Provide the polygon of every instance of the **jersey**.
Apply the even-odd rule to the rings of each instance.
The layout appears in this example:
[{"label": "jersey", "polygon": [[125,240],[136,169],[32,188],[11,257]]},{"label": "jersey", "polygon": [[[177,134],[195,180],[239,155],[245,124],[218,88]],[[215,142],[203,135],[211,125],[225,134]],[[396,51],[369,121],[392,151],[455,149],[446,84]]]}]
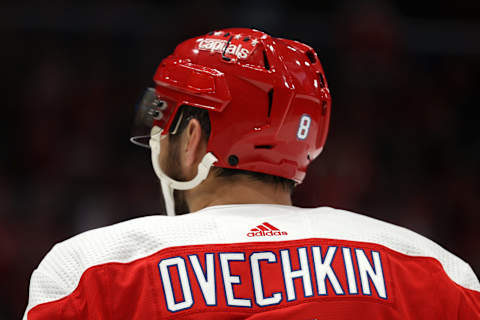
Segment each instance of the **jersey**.
[{"label": "jersey", "polygon": [[312,209],[275,205],[229,205],[209,207],[194,213],[176,217],[148,216],[85,232],[54,246],[32,274],[29,301],[23,320],[58,319],[297,319],[303,320],[324,319],[480,319],[480,283],[469,265],[430,240],[407,229],[351,212],[324,207]]}]

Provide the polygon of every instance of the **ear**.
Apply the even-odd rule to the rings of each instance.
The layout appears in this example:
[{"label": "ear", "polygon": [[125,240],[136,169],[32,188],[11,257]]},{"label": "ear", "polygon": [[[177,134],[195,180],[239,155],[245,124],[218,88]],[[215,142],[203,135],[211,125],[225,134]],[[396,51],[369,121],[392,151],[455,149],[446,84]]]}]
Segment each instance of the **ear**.
[{"label": "ear", "polygon": [[197,119],[191,119],[188,124],[183,133],[181,150],[183,155],[182,164],[187,171],[194,175],[196,174],[198,164],[206,152],[206,145],[202,137],[202,129],[200,124]]}]

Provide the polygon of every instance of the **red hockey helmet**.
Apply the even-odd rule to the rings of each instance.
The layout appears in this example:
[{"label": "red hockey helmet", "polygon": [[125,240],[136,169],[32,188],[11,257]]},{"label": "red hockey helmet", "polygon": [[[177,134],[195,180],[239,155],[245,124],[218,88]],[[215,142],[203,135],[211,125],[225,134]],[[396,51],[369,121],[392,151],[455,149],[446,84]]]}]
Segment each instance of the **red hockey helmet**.
[{"label": "red hockey helmet", "polygon": [[296,41],[272,37],[258,30],[233,28],[214,32],[187,40],[177,46],[173,53],[162,61],[154,76],[155,89],[149,92],[144,100],[150,107],[146,109],[150,117],[150,124],[161,127],[164,135],[168,133],[179,107],[184,104],[208,110],[211,123],[211,132],[207,148],[218,160],[213,166],[253,171],[286,178],[302,183],[308,164],[319,155],[324,146],[328,130],[331,106],[331,98],[324,72],[316,53],[311,47]]}]

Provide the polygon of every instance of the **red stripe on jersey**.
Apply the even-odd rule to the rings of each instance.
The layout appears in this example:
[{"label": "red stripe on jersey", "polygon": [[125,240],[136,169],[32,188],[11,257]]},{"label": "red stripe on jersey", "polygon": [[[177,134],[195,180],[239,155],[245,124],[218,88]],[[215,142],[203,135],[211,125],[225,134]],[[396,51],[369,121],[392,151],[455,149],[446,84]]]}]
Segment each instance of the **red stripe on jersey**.
[{"label": "red stripe on jersey", "polygon": [[263,222],[263,225],[267,226],[269,228],[274,231],[278,231],[280,230],[267,222]]},{"label": "red stripe on jersey", "polygon": [[269,229],[262,225],[258,225],[257,228],[263,231],[269,231]]}]

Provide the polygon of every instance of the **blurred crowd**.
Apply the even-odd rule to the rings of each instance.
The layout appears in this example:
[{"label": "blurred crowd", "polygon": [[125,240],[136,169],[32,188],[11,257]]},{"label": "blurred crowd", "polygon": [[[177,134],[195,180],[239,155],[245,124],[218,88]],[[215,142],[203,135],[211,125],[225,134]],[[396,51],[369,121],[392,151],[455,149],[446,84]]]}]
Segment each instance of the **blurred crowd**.
[{"label": "blurred crowd", "polygon": [[0,162],[0,319],[18,319],[26,306],[30,273],[54,244],[86,230],[141,216],[164,212],[160,188],[151,169],[148,152],[129,143],[134,106],[145,88],[150,85],[153,73],[160,60],[172,51],[176,43],[193,36],[229,26],[255,27],[276,36],[301,40],[315,48],[324,66],[333,97],[331,128],[324,153],[310,167],[306,180],[294,193],[294,204],[305,207],[328,206],[348,209],[410,228],[430,238],[469,262],[479,276],[480,270],[480,243],[478,233],[480,222],[480,135],[476,118],[480,65],[478,38],[470,38],[471,27],[480,30],[469,10],[449,16],[441,10],[432,18],[427,11],[415,12],[401,6],[399,1],[332,1],[325,5],[298,8],[294,1],[257,2],[247,1],[234,5],[216,1],[201,12],[202,2],[162,5],[146,1],[127,2],[100,1],[78,8],[51,8],[38,5],[0,8],[2,47],[0,55],[2,70],[1,84],[3,95]]}]

